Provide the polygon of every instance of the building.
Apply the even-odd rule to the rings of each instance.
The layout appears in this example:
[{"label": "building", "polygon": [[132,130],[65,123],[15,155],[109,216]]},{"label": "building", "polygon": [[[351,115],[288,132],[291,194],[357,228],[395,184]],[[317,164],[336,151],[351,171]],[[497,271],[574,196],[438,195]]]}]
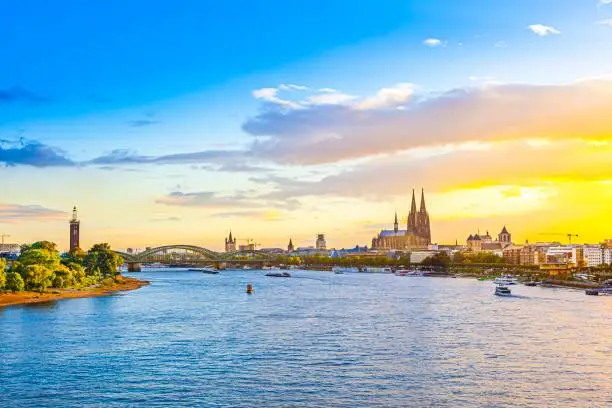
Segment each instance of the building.
[{"label": "building", "polygon": [[326,250],[326,242],[324,234],[317,234],[316,247],[317,250]]},{"label": "building", "polygon": [[[255,246],[257,245],[253,243],[249,243],[245,245],[239,245],[238,250],[240,252],[245,252],[254,251],[256,250]],[[233,247],[235,248],[235,238],[234,241]]]},{"label": "building", "polygon": [[70,227],[70,240],[69,238],[70,245],[69,247],[71,252],[75,250],[80,248],[80,222],[78,219],[77,209],[76,206],[73,209],[72,218],[69,223]]},{"label": "building", "polygon": [[431,238],[430,219],[426,207],[423,189],[422,192],[420,208],[417,212],[415,193],[413,189],[411,208],[408,217],[407,226],[407,230],[400,230],[398,221],[397,212],[395,215],[394,226],[394,230],[382,230],[372,241],[372,249],[377,250],[399,250],[426,249],[431,242]]},{"label": "building", "polygon": [[512,243],[511,235],[506,228],[504,225],[502,230],[498,235],[498,240],[496,240],[504,245],[504,247],[511,245]]},{"label": "building", "polygon": [[475,253],[483,251],[493,253],[503,257],[504,249],[512,245],[511,235],[504,226],[496,241],[493,241],[487,230],[486,235],[480,235],[480,233],[470,234],[466,240],[466,245],[468,249]]},{"label": "building", "polygon": [[585,245],[582,247],[583,251],[583,258],[585,263],[587,267],[595,267],[600,266],[604,264],[604,255],[602,247],[599,245]]},{"label": "building", "polygon": [[511,245],[503,250],[503,258],[505,263],[510,264],[519,265],[521,262],[521,252],[523,248],[521,246],[517,246]]},{"label": "building", "polygon": [[603,250],[603,260],[604,264],[608,265],[612,265],[612,247],[605,247]]},{"label": "building", "polygon": [[231,230],[230,230],[228,238],[225,238],[225,252],[235,252],[236,250],[236,238],[232,236],[232,234]]},{"label": "building", "polygon": [[291,237],[289,243],[287,247],[287,252],[293,252],[294,250],[294,246],[292,242],[292,241]]}]

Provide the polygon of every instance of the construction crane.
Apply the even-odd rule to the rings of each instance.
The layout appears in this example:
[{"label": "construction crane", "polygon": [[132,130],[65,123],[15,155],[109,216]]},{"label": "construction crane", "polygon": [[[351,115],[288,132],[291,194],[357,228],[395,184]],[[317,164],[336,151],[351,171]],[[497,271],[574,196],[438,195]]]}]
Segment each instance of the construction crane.
[{"label": "construction crane", "polygon": [[561,236],[565,236],[569,239],[568,240],[569,245],[571,245],[572,239],[572,237],[576,237],[580,236],[578,234],[568,233],[541,233],[538,235],[552,235]]},{"label": "construction crane", "polygon": [[10,237],[10,235],[8,234],[2,234],[0,235],[1,239],[1,243],[4,245],[5,242],[4,239]]}]

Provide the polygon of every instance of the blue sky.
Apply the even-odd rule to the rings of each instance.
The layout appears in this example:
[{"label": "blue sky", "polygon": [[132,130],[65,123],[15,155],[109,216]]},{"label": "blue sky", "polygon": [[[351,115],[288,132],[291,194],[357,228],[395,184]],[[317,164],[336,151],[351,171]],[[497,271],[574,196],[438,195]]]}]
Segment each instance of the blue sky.
[{"label": "blue sky", "polygon": [[[272,245],[296,233],[307,241],[314,233],[298,222],[314,213],[326,212],[315,228],[335,231],[339,243],[347,246],[372,234],[361,226],[377,221],[405,201],[406,190],[364,198],[352,195],[272,198],[260,196],[287,187],[278,177],[301,181],[322,180],[371,162],[373,150],[363,139],[343,133],[345,113],[330,108],[330,95],[337,107],[366,100],[384,88],[401,100],[429,98],[476,87],[515,84],[564,86],[591,77],[604,77],[612,73],[612,4],[595,0],[351,1],[119,1],[94,2],[25,0],[8,4],[0,17],[0,134],[4,177],[0,184],[9,195],[0,202],[12,211],[5,227],[21,240],[31,240],[41,217],[32,215],[31,206],[49,211],[48,231],[60,241],[66,240],[59,220],[74,202],[100,215],[95,231],[120,245],[144,245],[147,241],[114,225],[118,208],[129,208],[121,222],[158,232],[156,242],[184,227],[190,238],[211,244],[232,225],[244,224]],[[316,138],[340,137],[347,146],[357,144],[354,154],[343,155],[299,136],[308,132]],[[237,209],[186,200],[212,193],[245,205]],[[191,226],[195,216],[210,220],[211,232],[200,236]],[[260,116],[271,109],[286,108],[280,101],[301,109],[288,115]],[[444,225],[439,238],[453,241],[463,226]],[[355,208],[355,214],[334,226],[329,225],[348,203]],[[44,187],[71,181],[72,194],[56,194]],[[150,227],[150,219],[179,218],[182,222]],[[109,194],[115,198],[106,212],[96,208]],[[422,145],[421,141],[412,145],[399,144],[384,154]],[[376,138],[378,122],[367,122],[372,139]],[[453,187],[431,187],[432,193],[448,193]],[[289,228],[268,228],[272,218]],[[408,185],[421,186],[424,181],[413,175]],[[23,186],[29,183],[38,187],[38,192]],[[455,143],[480,141],[472,137]],[[140,199],[126,198],[131,192]]]}]

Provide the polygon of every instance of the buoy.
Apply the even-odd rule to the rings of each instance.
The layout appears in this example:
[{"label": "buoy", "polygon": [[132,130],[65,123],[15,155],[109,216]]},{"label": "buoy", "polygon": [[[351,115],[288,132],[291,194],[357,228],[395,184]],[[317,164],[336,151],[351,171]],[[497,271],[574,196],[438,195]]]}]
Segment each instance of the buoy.
[{"label": "buoy", "polygon": [[246,291],[247,294],[252,294],[253,292],[253,288],[252,284],[248,283],[250,284],[247,284]]}]

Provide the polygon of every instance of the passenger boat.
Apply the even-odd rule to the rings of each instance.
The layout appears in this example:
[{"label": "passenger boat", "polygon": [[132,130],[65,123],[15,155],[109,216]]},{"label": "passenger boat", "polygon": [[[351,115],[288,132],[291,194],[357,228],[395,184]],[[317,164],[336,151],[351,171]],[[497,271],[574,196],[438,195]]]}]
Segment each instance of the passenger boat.
[{"label": "passenger boat", "polygon": [[334,266],[332,269],[332,270],[335,274],[354,273],[359,272],[359,269],[355,267],[346,267]]},{"label": "passenger boat", "polygon": [[498,285],[513,285],[518,283],[518,279],[517,278],[510,275],[502,275],[494,280],[493,283],[497,284]]},{"label": "passenger boat", "polygon": [[527,286],[533,287],[537,286],[537,282],[533,281],[528,281],[524,282],[524,285]]},{"label": "passenger boat", "polygon": [[495,291],[495,295],[500,296],[511,296],[511,291],[507,286],[500,284],[498,286],[497,284]]},{"label": "passenger boat", "polygon": [[291,274],[287,272],[271,272],[269,273],[268,273],[264,276],[273,277],[283,277],[287,278],[291,277]]}]

